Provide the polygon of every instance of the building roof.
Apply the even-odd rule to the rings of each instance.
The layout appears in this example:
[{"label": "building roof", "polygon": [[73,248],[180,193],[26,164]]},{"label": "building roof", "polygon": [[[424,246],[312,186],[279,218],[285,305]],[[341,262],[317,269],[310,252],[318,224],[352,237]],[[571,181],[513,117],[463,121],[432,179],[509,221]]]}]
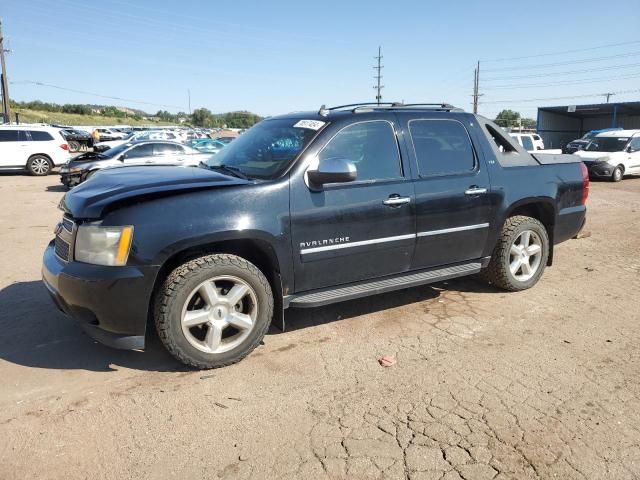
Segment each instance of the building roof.
[{"label": "building roof", "polygon": [[539,107],[538,111],[552,112],[578,118],[583,118],[593,116],[613,115],[615,108],[617,115],[640,115],[640,100],[633,102],[621,102],[579,105],[571,105],[544,107]]}]

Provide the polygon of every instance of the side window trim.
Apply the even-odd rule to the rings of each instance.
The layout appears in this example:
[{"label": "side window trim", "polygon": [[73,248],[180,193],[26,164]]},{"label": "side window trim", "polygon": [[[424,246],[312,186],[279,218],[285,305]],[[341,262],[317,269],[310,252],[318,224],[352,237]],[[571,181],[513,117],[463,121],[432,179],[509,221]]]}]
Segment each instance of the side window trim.
[{"label": "side window trim", "polygon": [[[455,176],[475,175],[479,170],[480,163],[478,157],[478,153],[467,128],[463,123],[456,119],[442,118],[412,118],[407,121],[407,132],[409,137],[417,171],[417,178],[422,179]],[[470,145],[473,156],[473,168],[465,171],[460,171],[446,172],[434,174],[422,174],[420,171],[420,167],[417,153],[411,132],[411,123],[415,121],[445,121],[457,123],[462,127],[465,132]]]},{"label": "side window trim", "polygon": [[[405,180],[409,180],[407,178],[402,160],[402,156],[399,144],[398,134],[393,121],[386,119],[371,119],[367,120],[363,120],[351,123],[341,128],[327,140],[320,150],[315,155],[318,162],[321,154],[325,149],[334,139],[338,135],[343,131],[355,125],[370,123],[383,122],[387,123],[390,128],[395,144],[400,175],[395,177],[375,179],[357,180],[350,182],[339,184],[327,184],[324,188],[329,188],[334,187],[341,188],[366,184],[378,183],[390,181]],[[317,167],[317,163],[314,160],[307,168],[307,170],[313,167],[314,163]]]}]

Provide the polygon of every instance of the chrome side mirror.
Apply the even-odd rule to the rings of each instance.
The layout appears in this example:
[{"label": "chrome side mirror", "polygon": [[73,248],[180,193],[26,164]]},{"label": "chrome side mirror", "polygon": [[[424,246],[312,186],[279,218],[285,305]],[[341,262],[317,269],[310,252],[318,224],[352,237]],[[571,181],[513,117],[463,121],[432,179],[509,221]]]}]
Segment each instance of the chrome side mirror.
[{"label": "chrome side mirror", "polygon": [[317,170],[311,170],[307,171],[308,180],[310,184],[317,187],[331,183],[344,183],[356,180],[357,176],[357,169],[353,162],[344,158],[328,158],[319,163]]}]

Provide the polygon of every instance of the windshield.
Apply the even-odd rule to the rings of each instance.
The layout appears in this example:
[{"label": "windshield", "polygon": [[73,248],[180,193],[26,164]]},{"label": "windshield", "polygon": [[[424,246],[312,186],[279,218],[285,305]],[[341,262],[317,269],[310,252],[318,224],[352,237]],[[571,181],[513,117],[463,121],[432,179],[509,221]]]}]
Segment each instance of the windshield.
[{"label": "windshield", "polygon": [[595,137],[589,144],[586,148],[586,151],[613,152],[622,151],[628,142],[630,137]]},{"label": "windshield", "polygon": [[[234,140],[205,162],[207,166],[214,168],[220,166],[233,167],[249,177],[265,179],[277,177],[299,154],[309,143],[313,139],[323,122],[311,122],[305,123],[296,119],[273,119],[262,121]],[[314,128],[308,128],[309,124]]]},{"label": "windshield", "polygon": [[589,140],[595,137],[596,134],[593,132],[587,132],[587,133],[583,135],[584,136],[580,138],[583,140]]},{"label": "windshield", "polygon": [[131,147],[131,143],[126,143],[119,145],[109,149],[101,153],[100,155],[107,158],[112,158],[116,157],[122,153],[130,147]]}]

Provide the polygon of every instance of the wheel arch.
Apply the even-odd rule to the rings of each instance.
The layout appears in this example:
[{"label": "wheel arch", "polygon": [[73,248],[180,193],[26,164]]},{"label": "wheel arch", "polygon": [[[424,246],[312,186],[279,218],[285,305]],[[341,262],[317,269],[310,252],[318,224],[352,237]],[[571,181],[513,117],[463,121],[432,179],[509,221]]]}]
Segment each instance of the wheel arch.
[{"label": "wheel arch", "polygon": [[153,307],[157,292],[169,274],[180,265],[188,261],[201,256],[215,254],[232,254],[243,258],[255,265],[265,276],[269,282],[274,296],[274,315],[272,321],[279,329],[284,330],[283,297],[280,263],[276,252],[272,245],[263,239],[243,238],[214,241],[190,246],[175,252],[165,260],[156,276],[148,309],[150,321],[153,321]]},{"label": "wheel arch", "polygon": [[41,156],[47,158],[47,159],[51,164],[52,168],[54,165],[53,160],[50,155],[49,155],[45,153],[34,153],[30,155],[29,156],[25,165],[27,165],[30,160],[34,157]]},{"label": "wheel arch", "polygon": [[554,232],[556,217],[557,215],[555,205],[551,199],[533,198],[528,199],[524,199],[512,205],[508,210],[502,222],[503,226],[508,218],[518,215],[528,216],[536,219],[542,223],[546,230],[549,240],[549,254],[547,262],[547,266],[551,266],[553,261],[554,243]]}]

